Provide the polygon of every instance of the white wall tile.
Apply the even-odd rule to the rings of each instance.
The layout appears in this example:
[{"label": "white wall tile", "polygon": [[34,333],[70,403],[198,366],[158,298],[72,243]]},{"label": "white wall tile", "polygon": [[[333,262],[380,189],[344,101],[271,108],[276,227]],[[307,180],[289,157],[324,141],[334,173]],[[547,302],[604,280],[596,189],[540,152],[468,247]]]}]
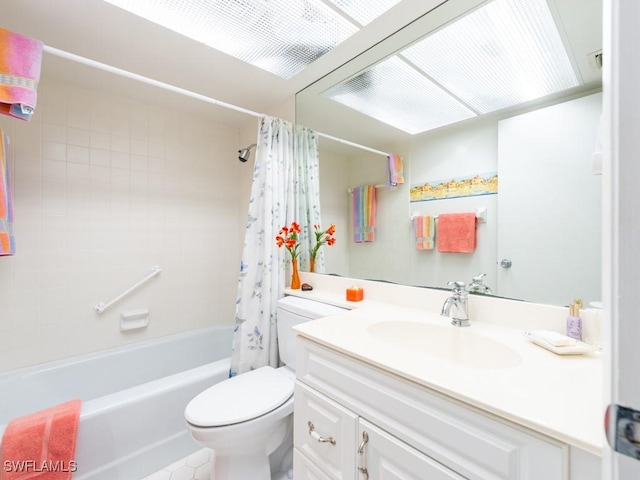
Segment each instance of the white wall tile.
[{"label": "white wall tile", "polygon": [[68,162],[84,164],[90,164],[90,150],[87,146],[69,145],[67,151],[67,160]]},{"label": "white wall tile", "polygon": [[111,137],[111,151],[126,153],[130,153],[130,141],[128,137],[125,137],[113,135]]},{"label": "white wall tile", "polygon": [[[73,127],[67,127],[67,140],[70,145],[73,145],[85,147],[91,147],[90,139],[91,141],[91,131],[86,129]],[[86,124],[80,126],[86,127],[90,124],[86,123]]]},{"label": "white wall tile", "polygon": [[44,141],[42,145],[42,158],[44,159],[62,161],[66,161],[67,149],[66,143],[55,142],[49,141]]},{"label": "white wall tile", "polygon": [[111,138],[109,134],[99,131],[91,131],[90,138],[90,147],[98,149],[109,150],[110,148],[110,142]]},{"label": "white wall tile", "polygon": [[120,152],[110,152],[110,156],[111,166],[115,168],[125,169],[129,169],[130,165],[130,156],[128,153]]},{"label": "white wall tile", "polygon": [[63,125],[46,123],[42,123],[42,137],[43,141],[48,142],[55,142],[65,144],[67,143],[67,128]]},{"label": "white wall tile", "polygon": [[111,152],[108,150],[100,148],[90,148],[90,164],[93,165],[109,167],[111,164]]}]

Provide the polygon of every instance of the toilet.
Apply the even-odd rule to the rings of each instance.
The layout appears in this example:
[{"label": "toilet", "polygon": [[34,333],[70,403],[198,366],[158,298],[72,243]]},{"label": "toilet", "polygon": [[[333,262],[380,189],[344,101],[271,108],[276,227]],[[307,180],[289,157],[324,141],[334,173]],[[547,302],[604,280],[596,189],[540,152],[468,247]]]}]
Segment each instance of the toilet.
[{"label": "toilet", "polygon": [[[284,366],[277,368],[266,366],[225,380],[209,388],[192,399],[185,409],[185,418],[192,438],[201,445],[214,450],[211,480],[271,480],[271,466],[269,456],[277,450],[292,453],[293,397],[295,375],[295,336],[292,327],[300,323],[340,313],[345,313],[345,309],[294,296],[279,299],[277,307],[277,328],[280,359]],[[287,478],[286,473],[281,478]]]}]

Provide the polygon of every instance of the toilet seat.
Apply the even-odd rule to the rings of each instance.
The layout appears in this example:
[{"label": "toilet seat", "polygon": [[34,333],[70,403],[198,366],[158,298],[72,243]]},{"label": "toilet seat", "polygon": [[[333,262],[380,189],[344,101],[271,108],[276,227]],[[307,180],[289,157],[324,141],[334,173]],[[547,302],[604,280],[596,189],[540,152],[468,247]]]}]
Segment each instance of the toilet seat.
[{"label": "toilet seat", "polygon": [[292,379],[278,372],[274,368],[267,366],[231,378],[213,386],[196,396],[187,406],[185,410],[186,420],[193,425],[201,427],[217,427],[236,424],[259,417],[281,406],[293,395],[294,383]]}]

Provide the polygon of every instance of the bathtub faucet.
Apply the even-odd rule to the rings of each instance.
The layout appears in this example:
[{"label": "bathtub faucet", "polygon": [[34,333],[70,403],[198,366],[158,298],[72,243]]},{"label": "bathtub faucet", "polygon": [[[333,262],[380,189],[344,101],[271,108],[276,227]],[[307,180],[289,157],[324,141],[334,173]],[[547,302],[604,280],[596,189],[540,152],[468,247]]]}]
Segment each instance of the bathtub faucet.
[{"label": "bathtub faucet", "polygon": [[450,316],[452,319],[452,325],[460,327],[466,327],[470,326],[468,315],[468,293],[465,287],[465,283],[458,281],[451,281],[447,284],[453,287],[452,292],[454,294],[447,298],[444,303],[442,308],[441,315],[446,316]]}]

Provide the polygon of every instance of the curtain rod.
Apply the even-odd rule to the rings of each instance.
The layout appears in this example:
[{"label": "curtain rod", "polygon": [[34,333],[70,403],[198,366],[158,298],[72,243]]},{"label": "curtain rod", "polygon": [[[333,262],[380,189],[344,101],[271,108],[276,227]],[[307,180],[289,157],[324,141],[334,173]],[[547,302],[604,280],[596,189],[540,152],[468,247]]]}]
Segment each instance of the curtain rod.
[{"label": "curtain rod", "polygon": [[[87,58],[46,45],[43,48],[44,52],[101,70],[176,93],[208,103],[257,117],[267,116],[266,115],[228,103],[203,95],[169,84],[159,81],[122,69]],[[323,137],[367,151],[387,156],[388,154],[384,152],[336,137],[325,134],[320,132],[316,132],[317,135]]]}]

